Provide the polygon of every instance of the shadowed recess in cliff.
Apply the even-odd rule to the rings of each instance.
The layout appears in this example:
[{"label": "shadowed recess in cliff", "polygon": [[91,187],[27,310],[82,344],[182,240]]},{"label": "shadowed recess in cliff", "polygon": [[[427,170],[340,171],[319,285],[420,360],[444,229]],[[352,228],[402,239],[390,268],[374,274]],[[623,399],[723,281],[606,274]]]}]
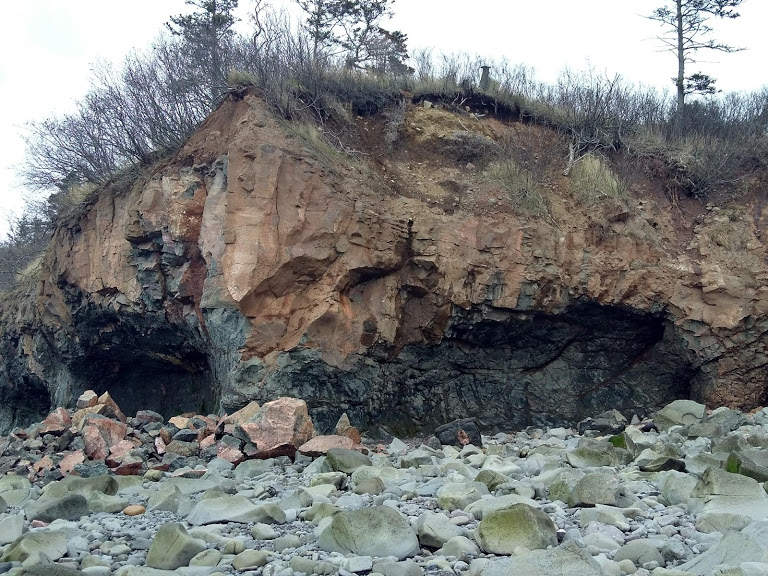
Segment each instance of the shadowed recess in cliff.
[{"label": "shadowed recess in cliff", "polygon": [[80,312],[75,324],[79,341],[88,345],[82,347],[82,353],[67,364],[77,388],[75,396],[82,390],[92,389],[100,393],[108,391],[128,416],[140,409],[154,410],[167,417],[180,411],[196,411],[206,414],[214,410],[217,398],[217,388],[213,384],[206,351],[206,344],[197,332],[188,325],[168,322],[161,313],[149,314],[113,314],[108,311],[91,308]]},{"label": "shadowed recess in cliff", "polygon": [[265,373],[262,390],[265,400],[274,390],[286,390],[307,400],[320,427],[332,425],[342,410],[358,417],[363,428],[383,424],[396,433],[415,433],[461,417],[475,417],[485,430],[502,430],[537,425],[572,425],[586,417],[614,407],[628,414],[645,415],[675,398],[687,397],[695,370],[670,326],[663,317],[589,303],[574,305],[561,314],[527,313],[480,306],[469,309],[454,308],[447,332],[439,344],[406,345],[394,358],[381,349],[367,358],[360,357],[350,366],[340,369],[325,365],[314,350],[298,349],[285,356],[279,371]]}]

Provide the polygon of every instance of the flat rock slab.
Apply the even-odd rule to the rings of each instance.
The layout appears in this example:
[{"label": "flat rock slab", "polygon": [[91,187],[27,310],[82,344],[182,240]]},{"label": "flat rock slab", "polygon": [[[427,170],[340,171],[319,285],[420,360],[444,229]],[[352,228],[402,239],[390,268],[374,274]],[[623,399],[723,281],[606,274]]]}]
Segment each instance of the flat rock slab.
[{"label": "flat rock slab", "polygon": [[286,519],[285,512],[274,503],[254,504],[244,496],[237,495],[206,499],[198,502],[187,517],[187,521],[193,525],[201,525],[224,522],[255,523],[285,523]]}]

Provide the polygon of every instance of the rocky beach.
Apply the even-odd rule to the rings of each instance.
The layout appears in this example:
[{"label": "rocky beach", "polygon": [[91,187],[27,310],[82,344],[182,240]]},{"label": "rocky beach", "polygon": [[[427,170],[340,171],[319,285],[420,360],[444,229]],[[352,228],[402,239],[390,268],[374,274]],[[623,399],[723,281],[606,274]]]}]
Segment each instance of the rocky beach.
[{"label": "rocky beach", "polygon": [[768,574],[768,497],[763,484],[768,478],[768,409],[747,414],[724,407],[710,411],[690,400],[676,400],[645,420],[611,411],[583,421],[576,428],[532,428],[483,436],[472,419],[455,421],[418,440],[362,437],[344,415],[330,435],[317,435],[303,400],[282,397],[260,406],[254,402],[228,416],[186,414],[168,419],[148,410],[127,418],[110,396],[85,392],[74,410],[57,409],[42,421],[0,439],[0,573],[58,576],[81,573],[96,576],[204,576],[239,573],[265,576],[378,574],[400,576],[430,574],[552,576],[751,576]]}]

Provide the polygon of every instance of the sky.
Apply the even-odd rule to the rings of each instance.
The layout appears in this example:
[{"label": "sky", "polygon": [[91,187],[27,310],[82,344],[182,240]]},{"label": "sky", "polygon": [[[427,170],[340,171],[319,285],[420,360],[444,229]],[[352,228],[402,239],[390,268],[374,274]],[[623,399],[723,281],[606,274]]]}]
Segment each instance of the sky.
[{"label": "sky", "polygon": [[[626,80],[671,90],[671,77],[676,74],[676,57],[663,49],[656,37],[663,31],[660,25],[644,18],[667,0],[486,0],[477,3],[464,0],[394,0],[394,18],[384,26],[408,34],[409,49],[432,48],[435,54],[462,52],[532,66],[539,80],[553,81],[565,66],[577,69],[593,68],[596,72],[623,76]],[[132,50],[146,49],[162,30],[170,16],[189,11],[183,0],[24,0],[3,6],[5,24],[0,40],[0,236],[7,230],[7,218],[22,211],[25,193],[17,174],[24,161],[24,136],[26,123],[73,110],[74,104],[88,90],[91,65],[102,59],[118,62]],[[754,90],[768,84],[764,62],[768,54],[768,38],[763,29],[768,19],[767,0],[747,0],[739,9],[740,19],[712,21],[717,40],[749,49],[732,54],[700,53],[700,62],[689,66],[690,72],[702,71],[717,78],[717,86],[725,92]],[[271,0],[271,5],[296,11],[292,0]],[[240,14],[244,23],[253,0],[240,0]]]}]

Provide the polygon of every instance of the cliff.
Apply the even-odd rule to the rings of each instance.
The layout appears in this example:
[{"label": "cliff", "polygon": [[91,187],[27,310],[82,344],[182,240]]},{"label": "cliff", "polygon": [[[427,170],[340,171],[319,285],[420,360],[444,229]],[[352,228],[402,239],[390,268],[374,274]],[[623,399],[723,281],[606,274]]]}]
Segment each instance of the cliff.
[{"label": "cliff", "polygon": [[76,217],[57,230],[35,281],[3,303],[0,348],[0,432],[47,413],[52,405],[71,405],[83,390],[108,391],[126,412],[147,407],[161,412],[234,410],[253,399],[263,402],[284,394],[305,399],[319,428],[328,427],[345,411],[358,427],[387,426],[404,434],[473,415],[487,430],[572,422],[610,408],[643,415],[675,398],[689,397],[709,404],[751,408],[765,401],[768,290],[765,241],[758,236],[768,214],[755,200],[730,210],[671,205],[653,180],[640,176],[624,202],[579,203],[560,167],[549,175],[547,215],[525,216],[483,170],[481,148],[513,139],[537,157],[554,146],[545,128],[412,105],[407,107],[393,145],[385,117],[351,118],[356,149],[348,156],[325,146],[308,131],[275,118],[254,94],[225,101],[172,160],[156,167],[125,190],[106,189]]}]

